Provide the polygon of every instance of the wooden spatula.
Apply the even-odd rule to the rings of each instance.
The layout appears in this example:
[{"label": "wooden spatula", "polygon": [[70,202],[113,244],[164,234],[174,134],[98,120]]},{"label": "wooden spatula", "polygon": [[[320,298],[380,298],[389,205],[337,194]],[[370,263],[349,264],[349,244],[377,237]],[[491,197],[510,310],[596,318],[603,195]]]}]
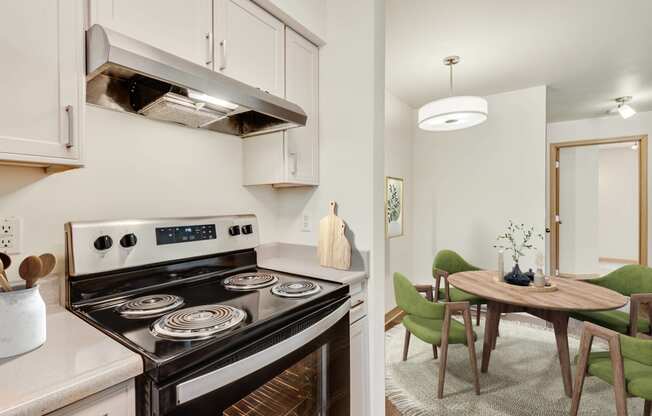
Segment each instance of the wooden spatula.
[{"label": "wooden spatula", "polygon": [[47,277],[54,269],[56,265],[56,257],[50,253],[46,253],[38,256],[42,263],[42,269],[39,278]]},{"label": "wooden spatula", "polygon": [[40,276],[43,268],[43,264],[40,258],[36,256],[29,256],[24,259],[21,263],[19,267],[19,274],[22,279],[26,281],[26,289],[31,288]]}]

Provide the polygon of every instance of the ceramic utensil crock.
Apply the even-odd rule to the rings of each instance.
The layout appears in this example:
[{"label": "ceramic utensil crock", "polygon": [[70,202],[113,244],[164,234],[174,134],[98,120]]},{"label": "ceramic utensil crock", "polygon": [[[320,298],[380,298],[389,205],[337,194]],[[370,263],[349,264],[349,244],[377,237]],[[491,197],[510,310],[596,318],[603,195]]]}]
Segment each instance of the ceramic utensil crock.
[{"label": "ceramic utensil crock", "polygon": [[46,339],[46,307],[37,285],[25,290],[22,285],[15,284],[12,292],[0,292],[0,358],[9,357],[30,351],[42,345]]}]

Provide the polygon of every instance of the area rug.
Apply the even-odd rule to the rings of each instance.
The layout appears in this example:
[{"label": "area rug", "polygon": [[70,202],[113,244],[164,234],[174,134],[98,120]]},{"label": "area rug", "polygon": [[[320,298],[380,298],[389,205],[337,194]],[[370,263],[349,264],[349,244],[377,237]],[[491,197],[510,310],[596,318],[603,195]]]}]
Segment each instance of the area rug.
[{"label": "area rug", "polygon": [[[515,416],[557,416],[569,414],[571,400],[564,395],[553,330],[534,324],[502,320],[496,348],[492,354],[488,373],[480,374],[481,395],[476,396],[473,389],[467,348],[461,344],[449,346],[448,365],[443,399],[437,400],[436,395],[439,361],[433,359],[431,347],[412,336],[407,362],[402,361],[404,326],[397,325],[386,333],[386,395],[402,415],[409,416],[434,415],[457,416],[467,415],[488,416],[506,415]],[[611,386],[594,377],[588,377],[585,382],[580,408],[580,415],[615,415],[614,396]],[[628,400],[629,411],[633,416],[642,414],[643,400],[633,398]],[[474,327],[479,339],[476,343],[476,353],[480,367],[484,321],[480,327]],[[579,343],[577,339],[569,338],[571,360],[577,354]],[[594,345],[594,349],[600,349],[600,345]]]}]

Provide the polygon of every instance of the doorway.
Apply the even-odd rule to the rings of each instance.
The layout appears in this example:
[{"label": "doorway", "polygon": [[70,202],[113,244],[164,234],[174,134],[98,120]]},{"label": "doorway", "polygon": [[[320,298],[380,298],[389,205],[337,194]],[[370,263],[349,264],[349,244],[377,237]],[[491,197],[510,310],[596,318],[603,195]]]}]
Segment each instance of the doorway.
[{"label": "doorway", "polygon": [[556,143],[550,145],[550,202],[551,264],[552,274],[574,278],[591,278],[603,275],[626,264],[647,264],[647,136],[624,137]]}]

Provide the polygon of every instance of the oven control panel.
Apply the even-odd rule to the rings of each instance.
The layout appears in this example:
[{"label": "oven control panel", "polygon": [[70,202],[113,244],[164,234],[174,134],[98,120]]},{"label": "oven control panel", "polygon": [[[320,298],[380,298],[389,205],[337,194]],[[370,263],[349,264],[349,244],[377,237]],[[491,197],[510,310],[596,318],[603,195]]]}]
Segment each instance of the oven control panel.
[{"label": "oven control panel", "polygon": [[156,244],[159,245],[184,243],[196,241],[217,239],[215,224],[207,224],[203,225],[192,225],[168,227],[156,227]]},{"label": "oven control panel", "polygon": [[256,217],[252,215],[231,215],[225,216],[139,220],[98,221],[72,222],[65,225],[68,271],[69,276],[84,275],[117,270],[222,253],[253,248],[257,247],[259,240]]}]

